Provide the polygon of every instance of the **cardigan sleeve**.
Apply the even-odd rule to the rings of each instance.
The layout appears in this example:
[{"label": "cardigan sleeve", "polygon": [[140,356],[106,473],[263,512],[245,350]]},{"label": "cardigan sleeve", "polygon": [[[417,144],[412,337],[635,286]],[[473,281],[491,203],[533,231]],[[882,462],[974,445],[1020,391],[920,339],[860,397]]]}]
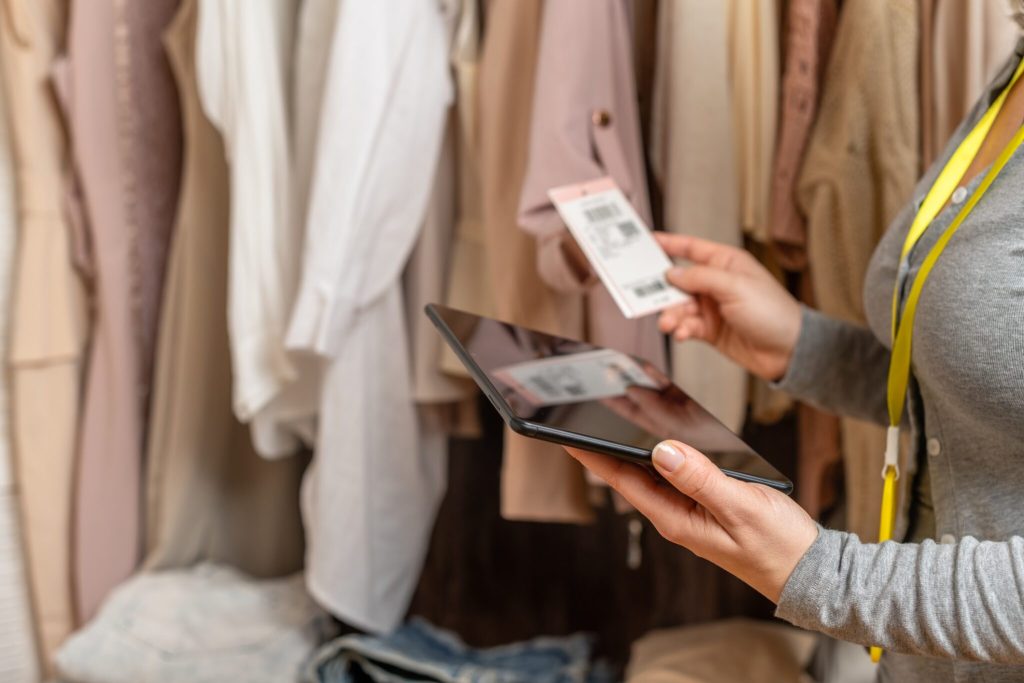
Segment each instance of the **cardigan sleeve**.
[{"label": "cardigan sleeve", "polygon": [[868,328],[831,318],[806,307],[802,315],[801,332],[787,372],[775,387],[829,412],[887,425],[886,387],[890,352]]},{"label": "cardigan sleeve", "polygon": [[1004,542],[981,541],[968,536],[953,544],[937,544],[930,539],[920,544],[864,544],[856,535],[825,529],[795,568],[783,590],[776,615],[796,625],[864,645],[877,645],[897,653],[1015,665],[1024,664],[1024,539],[1015,536]]}]

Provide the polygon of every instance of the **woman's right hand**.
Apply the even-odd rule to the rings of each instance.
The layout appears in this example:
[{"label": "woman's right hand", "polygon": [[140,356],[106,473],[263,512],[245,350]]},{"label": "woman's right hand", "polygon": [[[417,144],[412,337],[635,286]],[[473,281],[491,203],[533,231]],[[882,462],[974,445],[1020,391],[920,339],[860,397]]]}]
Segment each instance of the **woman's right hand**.
[{"label": "woman's right hand", "polygon": [[705,341],[754,374],[768,380],[778,380],[785,374],[800,332],[802,314],[800,304],[747,250],[689,236],[655,232],[659,243],[670,257],[690,261],[694,265],[673,267],[667,275],[668,282],[695,297],[692,301],[663,311],[659,319],[659,329],[680,342],[690,339]]}]

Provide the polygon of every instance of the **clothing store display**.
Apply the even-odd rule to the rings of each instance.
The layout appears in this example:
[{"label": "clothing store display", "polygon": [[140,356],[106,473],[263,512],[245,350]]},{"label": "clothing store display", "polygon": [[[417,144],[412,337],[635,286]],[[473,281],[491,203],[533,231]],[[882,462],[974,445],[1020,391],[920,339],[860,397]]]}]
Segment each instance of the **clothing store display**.
[{"label": "clothing store display", "polygon": [[231,225],[228,297],[228,319],[234,388],[233,401],[237,419],[251,424],[256,451],[267,457],[287,456],[300,448],[300,438],[311,442],[314,436],[310,423],[317,409],[319,364],[312,359],[292,357],[285,348],[284,338],[298,283],[303,234],[293,215],[289,99],[295,30],[300,3],[296,0],[277,0],[259,5],[258,11],[226,0],[200,0],[196,60],[200,98],[205,113],[223,136],[230,170]]},{"label": "clothing store display", "polygon": [[479,650],[470,649],[454,634],[439,629],[420,619],[414,619],[388,635],[380,637],[353,635],[344,636],[321,647],[304,670],[304,680],[308,683],[352,683],[365,680],[386,683],[429,680],[439,683],[483,683],[488,680],[512,683],[600,683],[615,680],[601,664],[591,665],[591,644],[588,638],[580,635],[558,638],[537,638],[526,642]]},{"label": "clothing store display", "polygon": [[780,96],[780,120],[772,176],[768,233],[778,261],[788,269],[799,271],[807,267],[806,241],[807,231],[804,218],[797,204],[796,191],[797,179],[817,113],[820,91],[834,37],[838,13],[837,0],[790,0],[787,10],[785,45],[785,59]]},{"label": "clothing store display", "polygon": [[814,634],[777,623],[761,622],[745,619],[734,619],[693,626],[652,632],[635,642],[625,681],[632,683],[814,683],[806,672],[817,640]]},{"label": "clothing store display", "polygon": [[772,169],[778,123],[780,67],[779,33],[781,0],[729,0],[729,30],[727,44],[730,54],[733,123],[735,127],[735,151],[739,176],[740,220],[745,233],[758,242],[766,242],[769,237],[769,206],[772,178]]},{"label": "clothing store display", "polygon": [[326,364],[319,412],[332,418],[321,421],[314,459],[303,483],[302,506],[307,538],[307,586],[318,602],[342,620],[368,630],[388,630],[402,619],[416,582],[437,507],[445,487],[445,459],[422,452],[422,436],[434,440],[442,435],[422,432],[412,398],[400,274],[422,226],[453,91],[448,70],[449,22],[436,3],[422,0],[394,5],[368,0],[343,2],[337,15],[320,118],[319,142],[307,216],[302,278],[287,339],[293,349],[320,355]]},{"label": "clothing store display", "polygon": [[[730,2],[709,4],[694,0],[660,3],[658,49],[652,110],[650,157],[663,197],[663,228],[670,232],[693,235],[737,246],[743,244],[740,217],[740,188],[735,155],[736,138],[731,116],[733,98],[729,84],[729,30]],[[708,346],[689,343],[671,345],[672,379],[736,432],[741,428],[748,408],[747,372]]]},{"label": "clothing store display", "polygon": [[4,74],[4,101],[8,113],[17,184],[18,231],[9,316],[10,395],[13,456],[33,615],[44,671],[48,671],[50,656],[74,626],[70,571],[72,483],[77,426],[81,410],[79,401],[82,360],[89,327],[84,288],[72,264],[69,227],[62,211],[63,179],[69,168],[67,143],[49,81],[51,64],[64,42],[67,3],[63,0],[10,0],[0,14],[0,44]]},{"label": "clothing store display", "polygon": [[181,129],[174,83],[159,37],[175,12],[177,1],[143,2],[72,3],[68,23],[67,61],[62,85],[76,167],[81,181],[95,289],[95,328],[88,361],[75,486],[73,574],[79,619],[89,620],[108,591],[130,575],[139,560],[141,539],[140,498],[143,441],[166,251],[174,216],[180,170]]},{"label": "clothing store display", "polygon": [[[933,508],[934,522],[912,524],[907,544],[867,545],[852,535],[824,529],[789,579],[777,611],[784,619],[849,640],[921,655],[886,653],[882,659],[883,674],[900,681],[973,680],[1011,681],[1019,677],[1019,667],[966,661],[977,658],[1009,664],[1024,660],[1021,644],[1004,625],[1024,621],[1020,600],[989,600],[992,595],[1015,596],[1024,561],[1017,502],[1020,479],[1016,466],[1022,435],[1018,420],[1024,376],[1016,331],[1024,303],[1016,278],[1021,244],[1015,220],[1024,207],[1016,189],[1024,176],[1024,164],[1018,155],[1011,159],[968,217],[935,266],[922,293],[914,330],[914,379],[908,395],[909,422],[913,431],[911,459],[927,459],[928,499],[914,497],[908,513],[913,521],[919,507]],[[883,424],[887,422],[886,389],[891,333],[892,295],[902,245],[919,206],[955,149],[1010,80],[1024,53],[1022,40],[1013,59],[1002,69],[927,176],[914,189],[911,204],[901,212],[872,259],[865,292],[870,330],[805,311],[801,335],[782,386],[819,404]],[[972,180],[930,225],[910,257],[907,279],[913,280],[927,254],[977,188],[984,173]]]},{"label": "clothing store display", "polygon": [[324,614],[305,594],[301,575],[270,581],[253,581],[233,569],[206,563],[191,569],[138,575],[114,590],[94,621],[67,641],[58,654],[57,666],[61,681],[68,683],[219,683],[236,680],[272,683],[296,680],[301,668],[318,645],[331,634]]},{"label": "clothing store display", "polygon": [[[1024,653],[1015,625],[1024,621],[1017,576],[1024,575],[1024,531],[1018,522],[1024,384],[1017,235],[1024,156],[1010,153],[950,194],[950,207],[915,218],[940,169],[1024,59],[1024,0],[146,0],[0,0],[0,144],[0,346],[9,370],[0,376],[0,502],[0,679],[14,683],[269,681],[610,681],[657,682],[870,680],[1014,680]],[[843,530],[821,530],[774,605],[740,580],[671,542],[558,444],[520,436],[499,419],[424,310],[435,303],[500,320],[478,363],[516,374],[505,332],[538,329],[546,355],[552,334],[648,360],[771,462],[806,512]],[[552,188],[611,178],[646,225],[743,249],[804,306],[789,369],[776,382],[755,377],[707,344],[661,334],[658,314],[627,320],[603,283],[608,258],[634,237],[628,227],[587,237],[603,254],[590,263],[547,194]],[[570,422],[587,378],[564,367],[529,418],[580,434],[616,430],[622,442],[649,448],[664,433],[635,437],[627,424]],[[894,543],[874,543],[879,528],[887,405],[908,394],[900,456]],[[889,376],[894,283],[897,305],[916,311],[908,393]],[[958,231],[933,269],[926,255],[951,225]],[[832,637],[886,649],[878,670],[862,645],[839,646]],[[900,266],[905,234],[921,238]],[[928,288],[905,291],[923,267]],[[818,635],[767,620],[773,613]],[[592,664],[595,647],[613,666]]]},{"label": "clothing store display", "polygon": [[[808,251],[813,287],[818,306],[823,313],[851,322],[864,322],[864,308],[861,292],[869,259],[882,232],[910,196],[918,171],[918,102],[915,88],[917,69],[917,0],[869,0],[843,6],[825,80],[818,119],[811,136],[797,186],[799,207],[807,217]],[[847,529],[872,539],[878,530],[878,507],[882,489],[881,471],[885,442],[883,430],[861,421],[843,419],[842,437],[847,493]]]},{"label": "clothing store display", "polygon": [[922,52],[931,43],[932,54],[928,57],[930,71],[922,74],[922,97],[931,96],[930,130],[925,138],[924,167],[928,168],[940,155],[959,124],[1000,67],[1021,33],[1020,28],[1009,17],[1009,7],[1004,0],[933,0],[932,35],[928,41],[922,41]]},{"label": "clothing store display", "polygon": [[161,320],[147,457],[146,568],[155,569],[188,566],[201,561],[225,562],[255,577],[286,575],[302,568],[302,533],[298,510],[298,491],[303,462],[298,458],[267,462],[252,449],[249,430],[234,419],[231,401],[231,369],[226,316],[229,227],[229,177],[220,136],[203,113],[198,97],[195,66],[197,0],[184,0],[164,39],[179,87],[185,135],[184,162],[180,198],[167,271],[166,295]]},{"label": "clothing store display", "polygon": [[[19,521],[18,494],[14,470],[8,381],[8,373],[0,376],[0,680],[16,683],[34,683],[39,677],[39,660],[31,608],[24,539]],[[18,233],[14,159],[8,123],[7,104],[11,92],[4,90],[0,92],[4,107],[0,111],[0,310],[9,311]],[[9,317],[0,320],[0,357],[7,358],[9,334]]]}]

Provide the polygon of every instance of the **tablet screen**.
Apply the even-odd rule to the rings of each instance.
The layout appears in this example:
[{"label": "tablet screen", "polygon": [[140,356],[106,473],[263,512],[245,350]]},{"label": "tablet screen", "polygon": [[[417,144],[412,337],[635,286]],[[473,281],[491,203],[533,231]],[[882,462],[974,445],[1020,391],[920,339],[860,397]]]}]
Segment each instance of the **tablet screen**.
[{"label": "tablet screen", "polygon": [[483,374],[508,411],[523,421],[649,451],[659,442],[669,438],[679,440],[700,450],[722,468],[781,483],[787,479],[649,362],[613,350],[537,332],[503,322],[439,306],[430,307],[475,365],[470,372]]}]

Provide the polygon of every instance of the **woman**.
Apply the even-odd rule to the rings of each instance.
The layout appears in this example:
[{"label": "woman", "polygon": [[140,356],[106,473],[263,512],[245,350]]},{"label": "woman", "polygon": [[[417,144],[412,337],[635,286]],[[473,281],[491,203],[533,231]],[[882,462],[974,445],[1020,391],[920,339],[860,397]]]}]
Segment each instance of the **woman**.
[{"label": "woman", "polygon": [[[868,272],[864,298],[871,330],[827,318],[800,306],[747,252],[690,237],[659,235],[668,254],[695,264],[669,272],[670,282],[696,296],[693,302],[662,314],[660,328],[680,340],[703,340],[752,372],[797,396],[838,413],[910,428],[922,475],[911,503],[909,542],[872,544],[846,533],[821,528],[789,498],[773,490],[727,478],[702,454],[680,442],[664,442],[654,452],[654,465],[672,487],[657,484],[642,470],[600,455],[576,451],[571,454],[633,503],[664,536],[738,576],[778,605],[777,614],[795,624],[853,642],[884,647],[880,676],[897,681],[977,680],[998,681],[1024,680],[1024,379],[1024,147],[1024,89],[1024,41],[949,146],[945,159],[920,185],[924,203],[906,208],[879,244]],[[909,385],[900,382],[900,354],[893,354],[894,288],[899,346],[910,349]],[[890,364],[894,365],[895,391],[888,391]]]}]

